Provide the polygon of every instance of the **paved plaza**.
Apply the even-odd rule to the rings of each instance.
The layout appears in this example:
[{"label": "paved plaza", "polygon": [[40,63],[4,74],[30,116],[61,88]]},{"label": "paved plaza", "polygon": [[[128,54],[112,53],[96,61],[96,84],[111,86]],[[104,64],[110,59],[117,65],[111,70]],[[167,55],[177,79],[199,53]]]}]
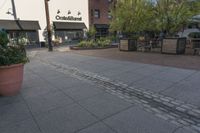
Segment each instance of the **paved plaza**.
[{"label": "paved plaza", "polygon": [[109,59],[114,59],[126,61],[131,61],[148,64],[152,64],[157,65],[174,67],[187,69],[191,69],[200,70],[200,60],[199,62],[200,56],[198,55],[193,56],[192,54],[177,55],[173,54],[162,54],[159,52],[148,52],[126,51],[119,51],[119,49],[117,48],[109,48],[111,49],[93,50],[75,50],[71,52],[75,53],[89,56],[101,57]]},{"label": "paved plaza", "polygon": [[71,52],[61,52],[55,51],[50,53],[45,50],[35,51],[33,50],[28,53],[30,57],[30,63],[25,65],[24,80],[22,89],[19,95],[11,97],[0,97],[0,132],[3,133],[200,133],[200,89],[199,85],[200,77],[200,71],[197,69],[185,69],[174,67],[140,63],[132,61],[127,61],[117,60],[78,54]]}]

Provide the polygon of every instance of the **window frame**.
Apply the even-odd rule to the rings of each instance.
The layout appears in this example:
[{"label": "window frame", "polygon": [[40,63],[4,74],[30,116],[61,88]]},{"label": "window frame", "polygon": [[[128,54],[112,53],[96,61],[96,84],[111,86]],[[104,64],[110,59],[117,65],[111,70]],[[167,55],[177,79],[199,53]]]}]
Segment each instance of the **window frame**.
[{"label": "window frame", "polygon": [[94,9],[94,18],[95,18],[99,19],[100,17],[100,10],[98,9]]}]

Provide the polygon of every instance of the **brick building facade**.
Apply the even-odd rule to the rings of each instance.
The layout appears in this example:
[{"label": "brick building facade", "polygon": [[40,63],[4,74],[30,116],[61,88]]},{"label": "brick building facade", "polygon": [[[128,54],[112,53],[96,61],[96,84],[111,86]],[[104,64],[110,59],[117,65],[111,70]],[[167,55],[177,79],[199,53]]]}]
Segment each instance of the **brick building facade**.
[{"label": "brick building facade", "polygon": [[109,23],[112,18],[111,13],[111,9],[115,1],[116,0],[89,0],[88,5],[89,3],[89,27],[95,26],[93,27],[95,27],[97,32],[96,37],[98,37],[107,36],[109,33]]}]

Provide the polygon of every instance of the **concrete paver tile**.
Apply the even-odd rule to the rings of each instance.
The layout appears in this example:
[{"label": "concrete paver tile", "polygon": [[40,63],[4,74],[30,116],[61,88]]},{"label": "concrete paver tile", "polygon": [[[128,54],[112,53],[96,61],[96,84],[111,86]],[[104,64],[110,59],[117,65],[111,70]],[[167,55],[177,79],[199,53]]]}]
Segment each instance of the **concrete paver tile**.
[{"label": "concrete paver tile", "polygon": [[57,108],[66,106],[74,102],[68,97],[61,92],[59,91],[51,91],[51,92],[41,95],[34,97],[32,97],[26,98],[26,101],[30,108],[30,109],[35,116],[38,115],[43,115],[41,114],[46,113],[50,110]]},{"label": "concrete paver tile", "polygon": [[67,95],[71,97],[75,100],[77,101],[86,99],[87,98],[94,96],[98,94],[105,93],[104,91],[103,91],[98,87],[97,86],[86,83],[81,83],[80,81],[80,84],[77,84],[72,87],[73,88],[67,89],[63,89],[63,92]]},{"label": "concrete paver tile", "polygon": [[21,95],[19,94],[15,96],[6,97],[0,96],[0,108],[3,106],[10,104],[19,103],[19,102],[23,102],[23,99]]},{"label": "concrete paver tile", "polygon": [[82,130],[79,132],[77,133],[116,133],[114,131],[109,128],[104,124],[101,122],[99,123],[98,123],[87,128]]},{"label": "concrete paver tile", "polygon": [[176,126],[156,117],[151,114],[146,112],[139,108],[135,106],[123,112],[122,112],[119,114],[111,117],[103,121],[115,130],[120,133],[160,133],[171,133],[178,127]]},{"label": "concrete paver tile", "polygon": [[51,111],[41,116],[37,116],[36,119],[43,133],[62,133],[60,132],[67,133],[74,133],[74,132],[79,130],[85,128],[90,125],[97,121],[97,119],[78,105],[76,104],[72,104],[72,105],[57,109]]},{"label": "concrete paver tile", "polygon": [[39,129],[32,119],[27,119],[29,120],[26,120],[14,123],[14,125],[10,125],[10,124],[2,128],[0,128],[1,133],[40,133],[40,130]]},{"label": "concrete paver tile", "polygon": [[133,83],[131,86],[133,86],[137,88],[141,88],[142,89],[151,91],[155,92],[159,92],[164,90],[168,88],[174,84],[174,82],[166,81],[165,81],[161,79],[156,79],[149,77],[145,78],[144,78],[138,81]]},{"label": "concrete paver tile", "polygon": [[125,101],[110,94],[104,93],[106,94],[100,94],[97,96],[90,98],[87,99],[79,102],[81,105],[94,114],[100,119],[103,119],[111,115],[121,111],[131,106],[132,106],[132,104],[125,102]]},{"label": "concrete paver tile", "polygon": [[7,125],[11,125],[24,120],[32,118],[32,117],[28,108],[24,102],[18,102],[20,103],[15,103],[3,106],[1,106],[0,111],[0,128],[2,127],[6,127]]},{"label": "concrete paver tile", "polygon": [[199,86],[195,86],[194,84],[189,84],[184,82],[182,83],[178,83],[174,85],[170,88],[169,88],[162,92],[162,94],[169,96],[182,101],[196,105],[200,107],[200,99],[199,94],[200,96],[200,90]]}]

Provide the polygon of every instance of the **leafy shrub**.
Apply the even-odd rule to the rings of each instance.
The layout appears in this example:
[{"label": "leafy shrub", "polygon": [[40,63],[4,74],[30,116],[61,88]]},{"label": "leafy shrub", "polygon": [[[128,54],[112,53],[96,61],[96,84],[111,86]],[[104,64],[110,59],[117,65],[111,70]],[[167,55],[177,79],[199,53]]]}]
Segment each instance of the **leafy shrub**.
[{"label": "leafy shrub", "polygon": [[111,41],[110,39],[106,38],[101,38],[97,40],[97,43],[98,47],[105,47],[110,45]]},{"label": "leafy shrub", "polygon": [[92,26],[87,32],[87,37],[91,39],[94,39],[95,37],[95,35],[97,32],[94,26]]},{"label": "leafy shrub", "polygon": [[118,39],[120,38],[115,35],[111,35],[106,39],[108,39],[113,42],[114,41],[120,40]]},{"label": "leafy shrub", "polygon": [[86,41],[82,41],[77,45],[80,47],[85,47],[86,45]]},{"label": "leafy shrub", "polygon": [[[0,31],[0,66],[10,65],[14,64],[25,63],[29,61],[27,57],[25,47],[24,45],[20,43],[21,44],[10,45],[8,44],[9,40],[8,41],[7,33],[4,31]],[[20,40],[19,38],[19,42],[21,42]]]},{"label": "leafy shrub", "polygon": [[91,48],[96,46],[94,41],[92,40],[88,40],[86,41],[82,41],[77,45],[80,47],[82,47]]},{"label": "leafy shrub", "polygon": [[7,36],[6,32],[2,31],[0,31],[0,46],[4,48],[5,48],[7,44],[9,41],[8,37]]},{"label": "leafy shrub", "polygon": [[106,38],[101,38],[99,39],[95,40],[97,41],[91,40],[89,40],[81,41],[78,46],[81,47],[90,48],[101,47],[105,47],[110,45],[111,41],[110,39]]},{"label": "leafy shrub", "polygon": [[95,41],[91,40],[90,40],[88,41],[87,42],[86,48],[87,47],[95,47],[96,46]]}]

